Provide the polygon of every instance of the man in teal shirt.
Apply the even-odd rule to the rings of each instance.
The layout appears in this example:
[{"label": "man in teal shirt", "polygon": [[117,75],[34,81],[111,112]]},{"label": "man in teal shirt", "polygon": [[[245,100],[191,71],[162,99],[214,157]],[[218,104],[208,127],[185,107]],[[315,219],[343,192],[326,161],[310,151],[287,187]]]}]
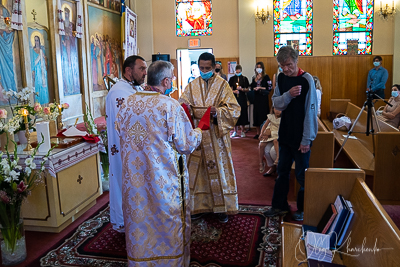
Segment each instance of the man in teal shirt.
[{"label": "man in teal shirt", "polygon": [[385,85],[387,81],[388,77],[388,71],[384,68],[382,66],[382,57],[379,56],[375,56],[373,60],[374,68],[370,70],[368,74],[367,87],[367,91],[372,90],[375,94],[384,99],[385,97],[384,91],[385,89]]}]

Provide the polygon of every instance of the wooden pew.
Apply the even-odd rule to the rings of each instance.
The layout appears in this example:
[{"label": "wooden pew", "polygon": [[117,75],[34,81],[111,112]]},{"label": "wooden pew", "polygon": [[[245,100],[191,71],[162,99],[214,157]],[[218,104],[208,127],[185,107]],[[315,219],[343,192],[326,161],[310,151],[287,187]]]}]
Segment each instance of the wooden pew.
[{"label": "wooden pew", "polygon": [[[316,139],[314,140],[311,148],[311,152],[309,164],[309,168],[333,168],[334,152],[334,144],[335,140],[333,132],[328,130],[322,121],[318,117],[318,131]],[[300,186],[295,178],[293,179],[294,187],[294,194],[296,198]],[[295,168],[295,161],[292,166],[292,170],[296,169]]]},{"label": "wooden pew", "polygon": [[[380,120],[378,122],[381,131],[379,133],[374,119],[373,122],[376,135],[366,135],[367,112],[364,110],[353,130],[352,136],[354,136],[358,139],[353,139],[349,138],[343,148],[343,151],[357,168],[364,170],[366,174],[374,177],[373,182],[372,189],[377,198],[384,204],[400,204],[400,189],[400,181],[397,179],[400,165],[400,134],[399,130]],[[322,120],[327,128],[333,132],[337,143],[341,146],[346,138],[342,135],[347,135],[347,132],[333,129],[333,123],[327,120]],[[347,101],[345,113],[353,122],[360,112],[361,108]],[[374,155],[373,138],[375,139],[375,157]],[[334,101],[337,107],[337,102],[345,102],[343,101]]]},{"label": "wooden pew", "polygon": [[[316,226],[329,204],[334,202],[336,196],[340,194],[346,199],[351,201],[355,214],[350,225],[351,233],[351,238],[350,243],[346,242],[339,251],[347,253],[350,255],[343,254],[341,258],[337,252],[332,262],[344,265],[348,267],[371,266],[398,266],[400,261],[400,232],[374,195],[365,183],[364,178],[365,174],[362,170],[348,169],[311,169],[307,169],[305,183],[304,218],[303,223],[307,225]],[[287,267],[298,266],[299,262],[305,260],[304,249],[304,242],[300,240],[302,233],[301,225],[286,223],[282,223],[282,266]],[[358,252],[354,249],[360,250],[364,245],[364,249],[372,249],[376,248],[375,253],[370,251]],[[353,255],[361,254],[357,257]]]}]

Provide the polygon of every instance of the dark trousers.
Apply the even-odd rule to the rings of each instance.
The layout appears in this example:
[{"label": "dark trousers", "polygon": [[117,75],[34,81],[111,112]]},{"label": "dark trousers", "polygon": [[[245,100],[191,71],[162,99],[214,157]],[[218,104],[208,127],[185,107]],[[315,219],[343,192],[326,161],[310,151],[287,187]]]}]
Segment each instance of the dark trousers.
[{"label": "dark trousers", "polygon": [[303,153],[299,150],[283,144],[279,144],[279,159],[277,171],[278,173],[278,178],[275,184],[272,202],[272,207],[283,210],[288,210],[288,206],[287,197],[289,190],[289,184],[291,168],[294,160],[295,162],[295,175],[297,180],[300,185],[299,191],[297,195],[297,208],[300,212],[304,210],[304,193],[305,171],[309,166],[310,151]]}]

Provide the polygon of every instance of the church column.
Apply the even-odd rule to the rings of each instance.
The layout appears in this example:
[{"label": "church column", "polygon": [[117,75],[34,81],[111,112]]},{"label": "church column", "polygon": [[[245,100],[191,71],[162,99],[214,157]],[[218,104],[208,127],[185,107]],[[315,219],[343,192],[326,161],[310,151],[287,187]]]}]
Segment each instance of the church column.
[{"label": "church column", "polygon": [[239,62],[243,69],[243,74],[248,77],[248,78],[251,83],[251,78],[254,74],[254,68],[256,61],[256,24],[254,14],[254,0],[238,0],[239,30]]},{"label": "church column", "polygon": [[[400,15],[395,13],[394,18],[394,28],[393,32],[394,36],[394,42],[393,49],[394,47],[393,56],[393,84],[399,84],[400,82],[400,78],[398,74],[399,72],[400,74]],[[397,5],[398,6],[400,5],[400,2],[398,2]],[[398,7],[397,6],[397,10],[399,10],[400,8]]]},{"label": "church column", "polygon": [[146,0],[148,1],[138,0],[130,0],[131,8],[137,15],[137,29],[138,51],[138,55],[142,56],[146,61],[150,61],[153,53],[154,48],[153,39],[153,20],[152,1]]}]

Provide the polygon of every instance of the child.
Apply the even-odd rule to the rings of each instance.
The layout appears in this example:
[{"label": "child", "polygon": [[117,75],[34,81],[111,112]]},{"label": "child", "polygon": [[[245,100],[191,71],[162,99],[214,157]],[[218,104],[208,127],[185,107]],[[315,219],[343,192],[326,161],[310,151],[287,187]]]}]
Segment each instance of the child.
[{"label": "child", "polygon": [[[259,173],[263,173],[265,168],[265,164],[263,160],[265,152],[265,149],[268,145],[270,150],[273,146],[275,150],[277,156],[275,162],[267,159],[267,163],[269,167],[273,168],[277,165],[279,157],[279,152],[278,133],[280,122],[281,111],[275,110],[273,106],[271,109],[271,114],[267,114],[267,120],[262,127],[261,134],[259,138],[260,142],[259,143],[259,157],[260,161],[259,166]],[[270,171],[269,174],[270,174],[274,171]]]},{"label": "child", "polygon": [[317,95],[318,112],[318,117],[320,117],[321,113],[321,100],[322,92],[322,88],[319,78],[317,76],[313,76],[314,81],[316,89]]}]

